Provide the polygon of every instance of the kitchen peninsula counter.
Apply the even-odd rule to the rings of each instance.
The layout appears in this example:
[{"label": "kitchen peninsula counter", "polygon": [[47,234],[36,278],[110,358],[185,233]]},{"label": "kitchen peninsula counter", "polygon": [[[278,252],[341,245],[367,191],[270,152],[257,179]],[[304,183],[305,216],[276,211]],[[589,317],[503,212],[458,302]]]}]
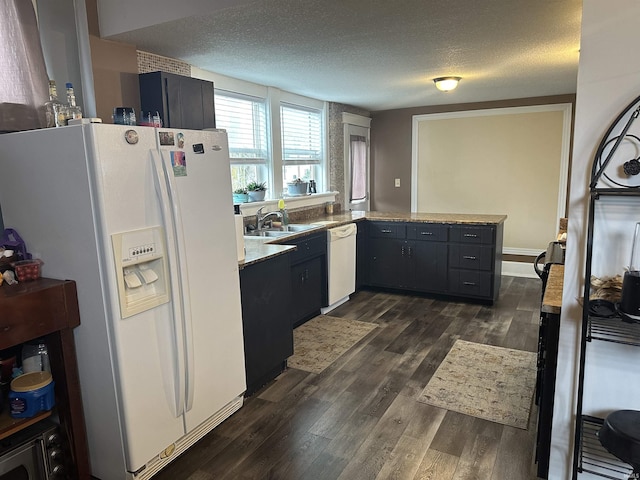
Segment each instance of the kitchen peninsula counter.
[{"label": "kitchen peninsula counter", "polygon": [[351,211],[308,218],[291,223],[315,224],[317,228],[293,233],[285,237],[273,238],[255,238],[245,236],[245,247],[246,255],[245,260],[238,263],[240,269],[252,264],[280,255],[288,253],[296,247],[286,245],[287,241],[313,233],[353,222],[360,222],[365,220],[393,222],[428,223],[438,223],[464,225],[498,225],[504,223],[507,218],[506,215],[461,214],[449,213],[427,213],[405,212]]}]

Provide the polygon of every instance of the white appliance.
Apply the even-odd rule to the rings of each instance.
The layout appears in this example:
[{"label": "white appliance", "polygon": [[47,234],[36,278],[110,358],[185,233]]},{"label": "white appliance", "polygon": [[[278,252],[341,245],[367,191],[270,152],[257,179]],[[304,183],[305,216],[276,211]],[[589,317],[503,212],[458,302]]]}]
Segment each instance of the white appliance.
[{"label": "white appliance", "polygon": [[102,479],[147,479],[242,406],[245,378],[239,281],[227,140],[225,131],[194,131],[99,124],[89,124],[0,135],[0,197],[5,225],[17,229],[33,255],[44,259],[43,276],[76,280],[81,322],[75,333],[83,404],[88,437],[92,475]]},{"label": "white appliance", "polygon": [[328,306],[321,308],[321,313],[325,314],[349,300],[350,296],[355,290],[356,264],[356,243],[357,227],[355,223],[352,223],[333,228],[327,230],[327,258],[328,266],[327,270],[328,274]]}]

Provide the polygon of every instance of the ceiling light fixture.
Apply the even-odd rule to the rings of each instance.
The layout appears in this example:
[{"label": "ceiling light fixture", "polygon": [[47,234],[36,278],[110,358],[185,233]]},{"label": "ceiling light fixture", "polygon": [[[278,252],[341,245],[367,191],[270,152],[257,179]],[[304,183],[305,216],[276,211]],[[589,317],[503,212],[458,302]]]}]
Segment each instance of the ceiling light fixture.
[{"label": "ceiling light fixture", "polygon": [[440,90],[446,92],[455,89],[462,77],[452,76],[448,76],[446,77],[440,77],[433,79],[436,87]]}]

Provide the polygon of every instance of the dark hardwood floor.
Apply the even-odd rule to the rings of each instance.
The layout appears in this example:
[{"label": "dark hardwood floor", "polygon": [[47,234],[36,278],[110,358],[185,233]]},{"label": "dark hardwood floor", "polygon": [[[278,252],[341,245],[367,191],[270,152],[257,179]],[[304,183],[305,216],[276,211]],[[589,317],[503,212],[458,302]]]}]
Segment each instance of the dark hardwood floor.
[{"label": "dark hardwood floor", "polygon": [[239,411],[159,473],[153,480],[267,479],[290,480],[346,479],[522,480],[535,478],[534,454],[536,410],[533,406],[527,430],[510,427],[420,403],[415,400],[457,339],[536,352],[541,285],[539,280],[504,276],[499,299],[494,306],[438,300],[425,297],[369,291],[360,291],[330,315],[375,323],[379,326],[322,373],[314,374],[289,368],[273,382],[248,399]]}]

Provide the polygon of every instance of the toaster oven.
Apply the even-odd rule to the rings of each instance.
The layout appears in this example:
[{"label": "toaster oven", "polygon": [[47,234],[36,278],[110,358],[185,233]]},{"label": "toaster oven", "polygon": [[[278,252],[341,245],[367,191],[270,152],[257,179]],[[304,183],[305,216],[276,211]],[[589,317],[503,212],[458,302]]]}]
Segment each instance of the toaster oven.
[{"label": "toaster oven", "polygon": [[53,421],[43,420],[16,433],[0,441],[0,480],[63,480],[67,478],[67,470],[65,466],[65,458],[64,447],[58,426]]}]

